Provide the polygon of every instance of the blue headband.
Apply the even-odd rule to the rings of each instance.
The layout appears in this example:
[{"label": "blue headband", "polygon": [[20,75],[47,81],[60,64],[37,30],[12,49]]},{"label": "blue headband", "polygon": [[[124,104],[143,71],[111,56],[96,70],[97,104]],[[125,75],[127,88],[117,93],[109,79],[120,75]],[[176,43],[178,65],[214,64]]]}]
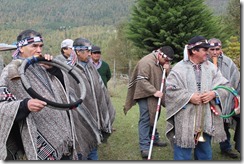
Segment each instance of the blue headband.
[{"label": "blue headband", "polygon": [[74,50],[79,50],[77,51],[84,50],[89,50],[89,51],[93,48],[90,46],[73,46]]}]

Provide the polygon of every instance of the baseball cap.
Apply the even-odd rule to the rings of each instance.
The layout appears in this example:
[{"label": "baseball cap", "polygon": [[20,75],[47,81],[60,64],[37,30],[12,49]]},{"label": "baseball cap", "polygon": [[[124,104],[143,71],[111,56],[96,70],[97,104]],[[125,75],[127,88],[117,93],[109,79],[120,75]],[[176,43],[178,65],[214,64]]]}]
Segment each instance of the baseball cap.
[{"label": "baseball cap", "polygon": [[188,47],[187,47],[188,49],[197,48],[209,48],[210,46],[210,45],[206,39],[204,38],[206,37],[200,36],[196,36],[192,38],[191,38],[188,43]]},{"label": "baseball cap", "polygon": [[66,39],[64,40],[63,40],[61,44],[61,48],[67,47],[72,48],[73,48],[73,40],[71,39]]},{"label": "baseball cap", "polygon": [[96,46],[92,46],[92,50],[91,51],[92,53],[97,52],[101,52],[101,51],[100,47]]}]

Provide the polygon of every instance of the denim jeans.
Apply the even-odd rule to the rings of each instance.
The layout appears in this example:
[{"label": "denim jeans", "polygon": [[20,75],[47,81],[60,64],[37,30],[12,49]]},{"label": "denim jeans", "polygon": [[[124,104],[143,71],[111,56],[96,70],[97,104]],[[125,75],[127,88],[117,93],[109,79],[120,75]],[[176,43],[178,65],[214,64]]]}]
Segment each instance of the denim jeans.
[{"label": "denim jeans", "polygon": [[[140,99],[137,101],[139,106],[140,112],[140,116],[138,125],[139,137],[139,142],[140,150],[149,150],[150,146],[151,136],[152,136],[153,126],[150,126],[150,122],[149,111],[148,106],[147,99]],[[154,134],[155,138],[154,140],[157,141],[159,140],[159,134],[156,129]]]},{"label": "denim jeans", "polygon": [[227,151],[231,149],[231,145],[230,141],[231,135],[229,131],[229,125],[226,123],[224,123],[224,128],[227,138],[225,141],[219,143],[220,147],[220,150],[223,151]]},{"label": "denim jeans", "polygon": [[93,149],[89,154],[87,160],[98,160],[98,155],[97,148]]},{"label": "denim jeans", "polygon": [[89,153],[87,158],[83,158],[82,154],[78,153],[77,156],[78,154],[78,160],[98,160],[98,155],[97,148],[94,149]]},{"label": "denim jeans", "polygon": [[[204,139],[207,141],[203,142],[198,142],[194,150],[194,159],[197,160],[212,160],[212,155],[211,140],[211,136],[210,136],[205,133],[203,133]],[[192,160],[192,148],[182,148],[174,144],[174,160]]]}]

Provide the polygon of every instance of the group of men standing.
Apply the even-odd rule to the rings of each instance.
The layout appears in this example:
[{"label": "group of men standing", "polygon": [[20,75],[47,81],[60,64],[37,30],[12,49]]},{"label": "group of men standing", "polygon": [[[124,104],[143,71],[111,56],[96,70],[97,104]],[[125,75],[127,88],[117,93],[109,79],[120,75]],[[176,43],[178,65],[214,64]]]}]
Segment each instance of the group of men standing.
[{"label": "group of men standing", "polygon": [[[112,126],[115,118],[115,110],[111,102],[106,83],[111,79],[111,73],[108,64],[101,59],[101,48],[93,45],[90,41],[84,38],[66,39],[61,43],[61,54],[54,58],[48,54],[42,54],[43,39],[40,33],[30,29],[20,33],[17,38],[17,48],[13,55],[13,60],[3,68],[0,79],[0,88],[2,95],[0,99],[0,116],[1,120],[0,133],[0,160],[99,160],[97,146],[106,140],[111,134],[113,130]],[[212,152],[211,141],[220,142],[221,153],[235,159],[238,155],[233,153],[231,148],[229,126],[234,120],[237,124],[234,139],[236,143],[235,148],[240,153],[240,98],[233,100],[240,95],[240,72],[232,60],[223,54],[221,41],[215,38],[207,40],[202,36],[195,36],[189,40],[184,51],[184,59],[172,66],[170,62],[174,59],[174,52],[171,46],[163,46],[142,58],[135,67],[129,82],[128,91],[124,108],[125,114],[138,102],[140,113],[138,126],[139,138],[139,145],[142,158],[148,158],[151,139],[155,140],[153,145],[163,147],[168,146],[166,142],[161,141],[157,130],[152,134],[156,117],[157,107],[158,98],[162,99],[161,103],[166,109],[166,136],[173,148],[174,160],[192,160],[192,150],[194,150],[194,160],[212,160]],[[31,87],[38,93],[50,101],[65,104],[75,102],[84,91],[86,96],[78,106],[65,109],[51,105],[44,101],[31,97],[27,88],[23,84],[22,78],[23,74],[27,76]],[[76,72],[84,85],[83,91],[77,84],[77,78],[72,74],[67,73],[67,69],[62,69],[56,66],[38,62],[38,57],[44,57],[46,61],[55,60],[60,61]],[[25,59],[29,60],[30,66],[22,72],[22,63]],[[219,116],[229,114],[234,110],[234,116],[223,119]],[[233,88],[238,94],[231,94],[227,88]],[[163,92],[159,89],[164,83]],[[166,79],[162,79],[164,71]]]},{"label": "group of men standing", "polygon": [[[58,56],[56,60],[50,54],[42,54],[43,40],[41,34],[33,30],[29,29],[20,33],[17,38],[17,48],[13,55],[13,59],[2,71],[0,83],[0,89],[2,93],[0,104],[0,116],[2,121],[0,131],[0,137],[1,151],[0,160],[99,160],[97,146],[106,140],[112,132],[112,127],[115,117],[115,110],[111,102],[109,94],[100,75],[95,67],[89,60],[92,48],[92,43],[88,40],[84,38],[78,38],[73,41],[69,39],[61,43],[61,48],[62,56]],[[63,108],[59,106],[51,105],[46,102],[30,96],[27,88],[22,80],[23,74],[27,77],[29,85],[37,93],[44,97],[49,101],[61,104],[71,104],[77,100],[85,91],[85,96],[80,104],[71,108]],[[62,67],[59,67],[38,61],[40,57],[44,58],[48,61],[55,60],[66,64]],[[25,59],[29,61],[28,70],[25,66],[24,72],[21,73],[22,68],[22,64]],[[84,88],[80,88],[76,79],[81,79],[80,82]],[[72,74],[67,68],[74,70],[77,74]]]},{"label": "group of men standing", "polygon": [[[174,56],[174,52],[171,47],[164,46],[143,57],[138,63],[135,68],[130,79],[124,110],[125,115],[134,104],[138,103],[140,112],[138,127],[139,135],[139,144],[142,158],[148,158],[149,153],[150,143],[154,141],[158,147],[159,135],[156,128],[155,134],[152,134],[152,128],[155,126],[154,121],[160,119],[155,117],[157,110],[157,99],[162,98],[161,104],[166,108],[166,136],[172,147],[174,155],[173,160],[192,160],[192,150],[194,150],[194,160],[212,160],[212,149],[211,142],[212,140],[220,143],[221,153],[232,158],[238,158],[237,154],[233,152],[231,146],[229,128],[234,119],[237,123],[235,129],[235,134],[234,139],[236,143],[235,147],[240,153],[240,97],[240,72],[234,63],[230,58],[223,54],[222,45],[219,39],[213,38],[208,41],[202,36],[195,36],[185,45],[184,54],[184,58],[172,67],[170,63]],[[164,68],[167,70],[165,83],[161,79]],[[225,116],[235,110],[235,115],[227,118]],[[163,91],[160,91],[160,85],[164,85]],[[228,92],[234,87],[235,93]],[[215,56],[217,58],[217,62],[212,63]],[[166,146],[166,143],[161,142],[160,146]]]}]

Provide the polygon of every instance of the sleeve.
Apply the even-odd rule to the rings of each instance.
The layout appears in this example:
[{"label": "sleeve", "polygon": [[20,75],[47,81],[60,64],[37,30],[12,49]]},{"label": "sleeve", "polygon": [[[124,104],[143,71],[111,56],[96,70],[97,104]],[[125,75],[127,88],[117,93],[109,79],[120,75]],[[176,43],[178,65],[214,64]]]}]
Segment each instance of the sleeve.
[{"label": "sleeve", "polygon": [[20,104],[17,114],[15,118],[15,122],[17,122],[21,120],[22,120],[28,116],[30,112],[28,108],[28,105],[27,104],[30,99],[31,98],[27,98],[25,99],[21,102],[20,103]]}]

